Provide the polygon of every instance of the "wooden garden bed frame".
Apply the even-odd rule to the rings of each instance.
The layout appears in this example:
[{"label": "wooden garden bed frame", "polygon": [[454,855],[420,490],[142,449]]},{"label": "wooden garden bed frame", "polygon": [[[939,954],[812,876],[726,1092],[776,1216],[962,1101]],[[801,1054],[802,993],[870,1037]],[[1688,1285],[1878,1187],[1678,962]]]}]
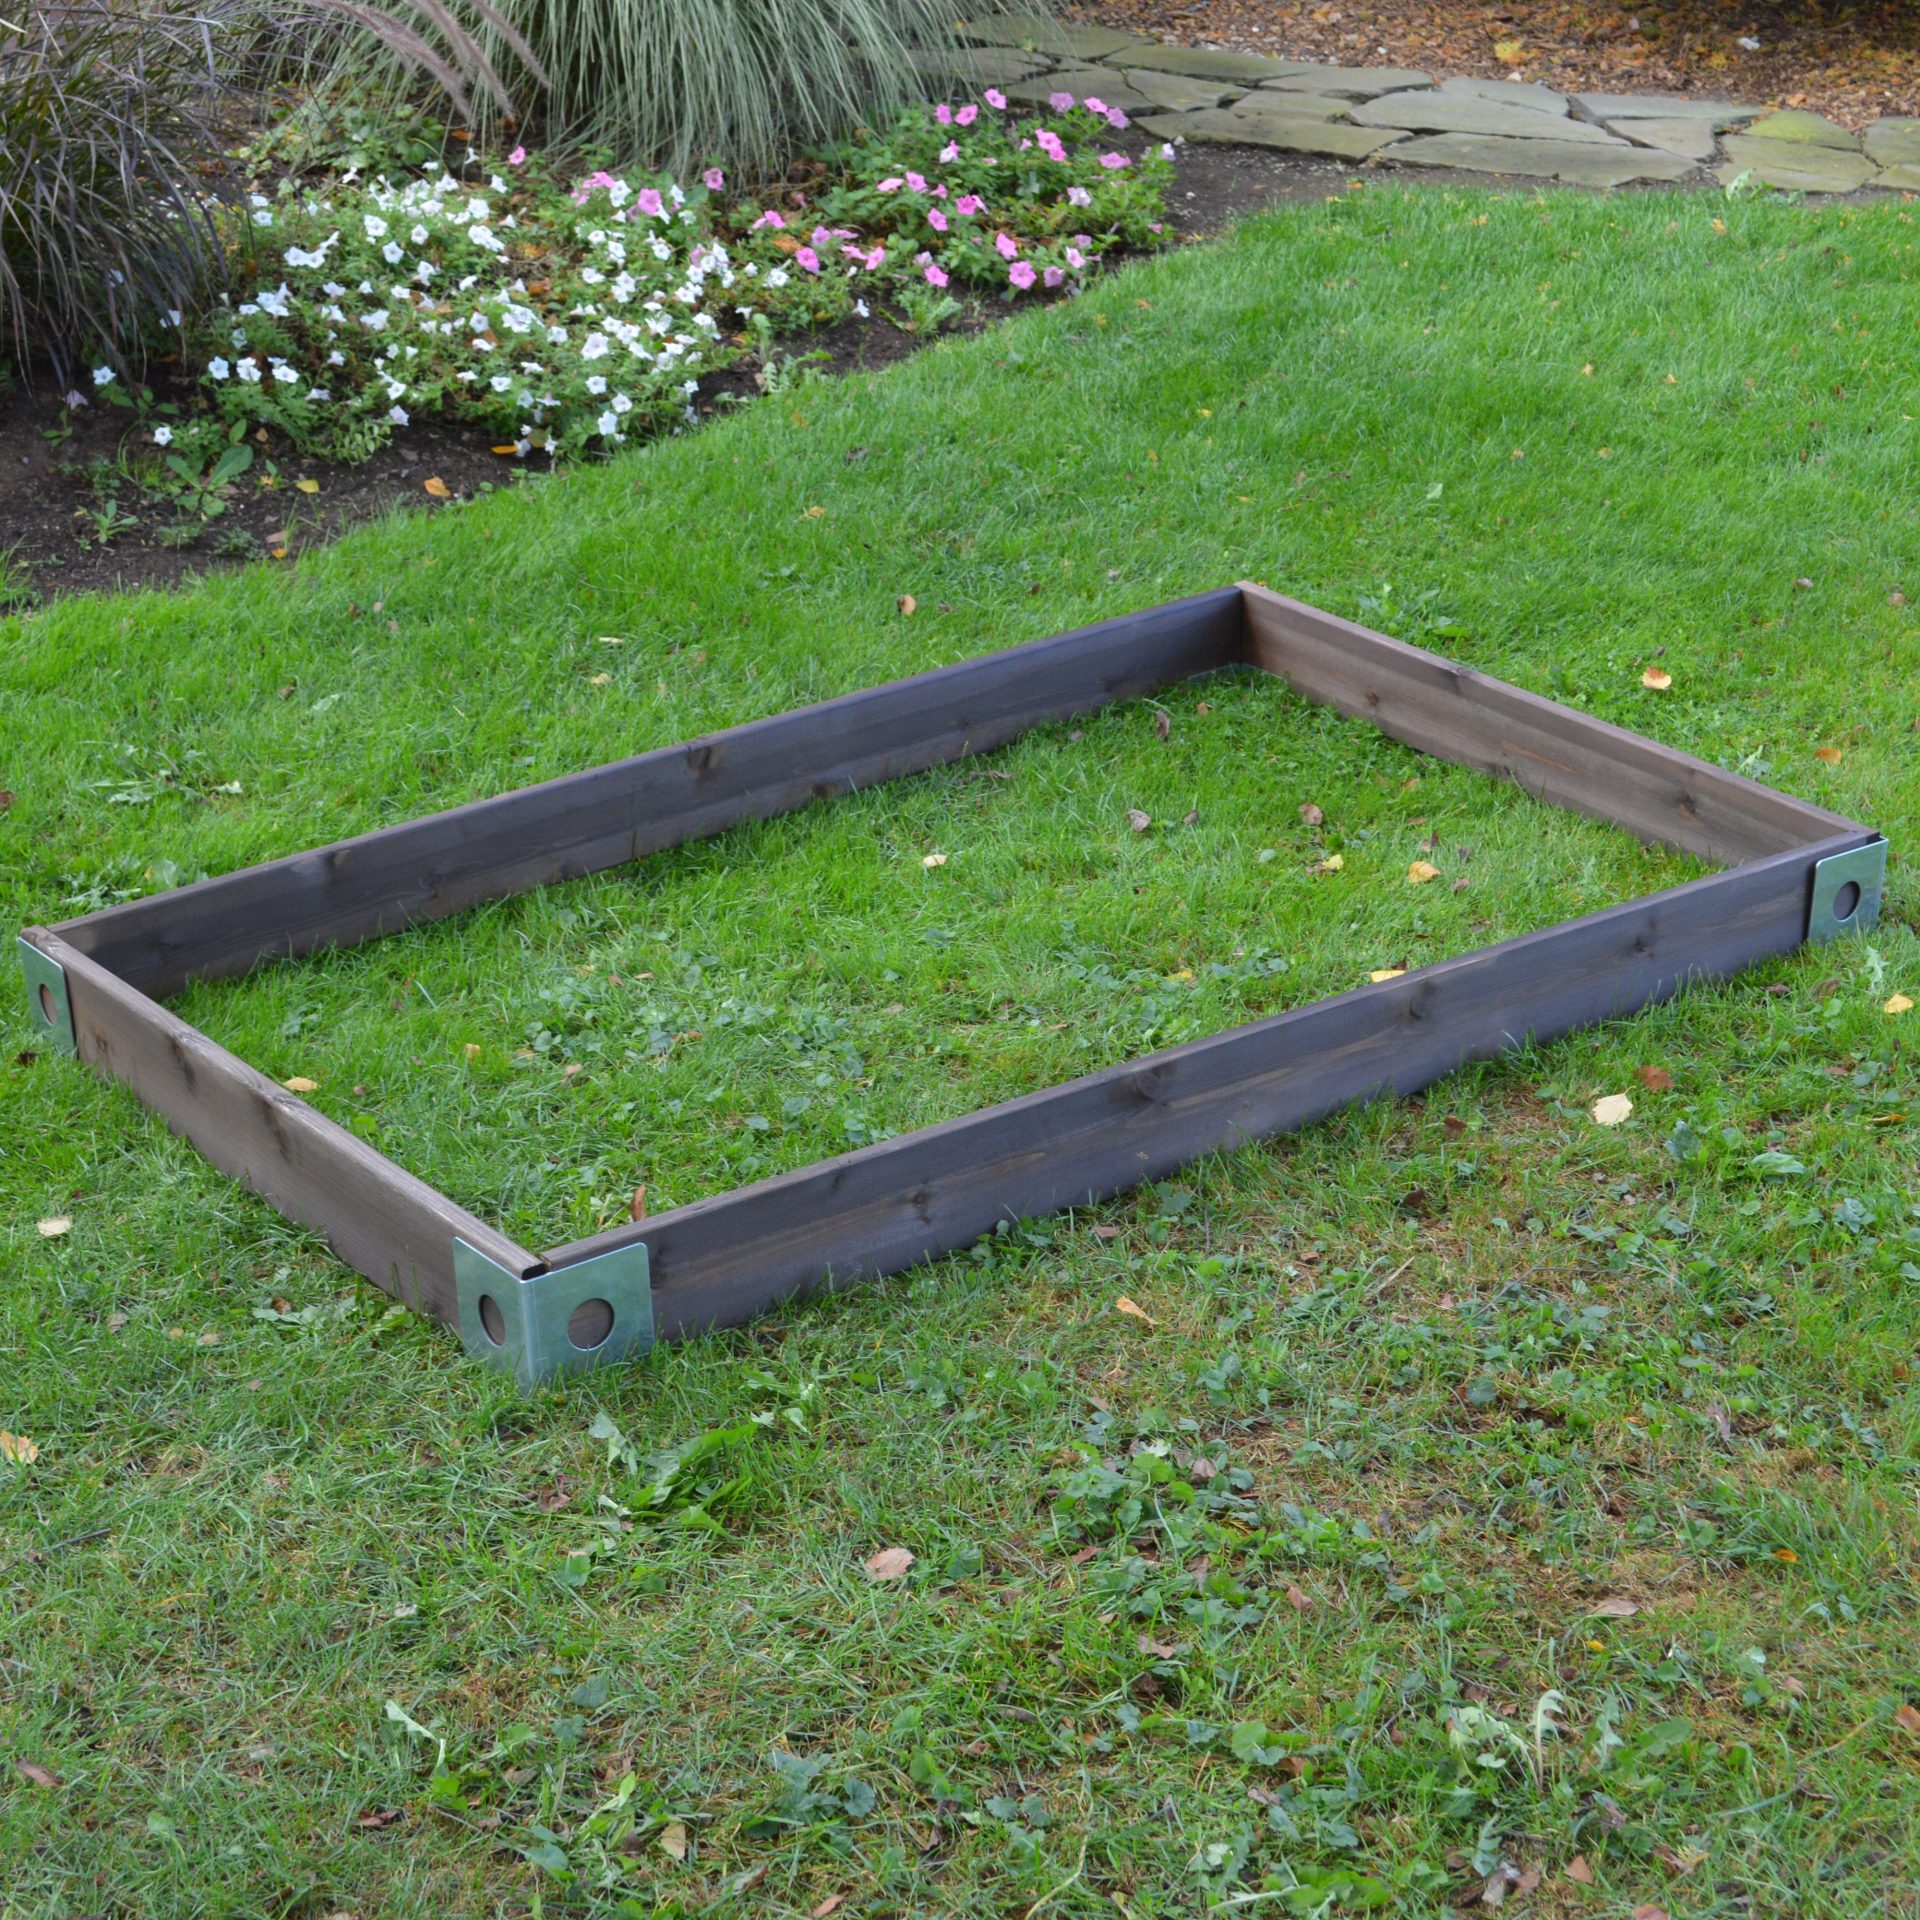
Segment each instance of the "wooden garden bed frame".
[{"label": "wooden garden bed frame", "polygon": [[[1195,1158],[1310,1124],[1358,1101],[1420,1090],[1460,1065],[1635,1011],[1709,979],[1875,921],[1887,854],[1882,837],[1817,806],[1248,583],[984,656],[22,934],[32,1013],[49,1038],[132,1092],[216,1165],[325,1238],[340,1258],[407,1305],[457,1329],[469,1351],[512,1367],[524,1384],[752,1317],[784,1298],[900,1270],[973,1241],[1003,1222],[1086,1204],[1156,1178]],[[262,963],[355,943],[1001,746],[1027,730],[1227,668],[1255,668],[1428,754],[1513,780],[1536,797],[1727,865],[1715,874],[538,1253],[519,1246],[182,1021],[159,1003],[191,980],[241,976]]]}]

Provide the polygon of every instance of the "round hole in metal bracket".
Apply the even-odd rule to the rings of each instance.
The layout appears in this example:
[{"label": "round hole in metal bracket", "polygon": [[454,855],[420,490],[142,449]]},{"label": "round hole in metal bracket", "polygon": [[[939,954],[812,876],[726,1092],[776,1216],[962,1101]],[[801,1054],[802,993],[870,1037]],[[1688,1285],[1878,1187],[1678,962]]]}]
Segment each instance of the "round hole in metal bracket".
[{"label": "round hole in metal bracket", "polygon": [[614,1328],[615,1314],[610,1302],[602,1298],[593,1298],[580,1303],[573,1311],[567,1323],[568,1338],[574,1347],[581,1351],[592,1351],[605,1343]]},{"label": "round hole in metal bracket", "polygon": [[50,986],[42,982],[38,987],[38,1001],[43,1018],[50,1027],[58,1024],[58,1009]]},{"label": "round hole in metal bracket", "polygon": [[1831,910],[1835,922],[1844,922],[1850,919],[1859,907],[1862,895],[1861,887],[1858,882],[1846,881],[1834,894]]},{"label": "round hole in metal bracket", "polygon": [[496,1346],[503,1346],[505,1338],[504,1316],[498,1304],[491,1295],[483,1295],[478,1302],[479,1317],[486,1336]]}]

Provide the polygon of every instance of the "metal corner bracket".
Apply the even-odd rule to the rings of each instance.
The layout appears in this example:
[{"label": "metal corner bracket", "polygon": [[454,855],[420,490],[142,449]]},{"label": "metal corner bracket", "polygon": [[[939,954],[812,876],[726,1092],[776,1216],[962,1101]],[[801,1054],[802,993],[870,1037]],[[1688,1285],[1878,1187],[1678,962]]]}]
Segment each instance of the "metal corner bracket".
[{"label": "metal corner bracket", "polygon": [[655,1340],[648,1248],[643,1244],[615,1249],[585,1261],[521,1278],[456,1236],[453,1249],[460,1336],[467,1353],[512,1371],[524,1392],[559,1377],[648,1353]]},{"label": "metal corner bracket", "polygon": [[17,943],[27,987],[30,1019],[43,1040],[69,1054],[78,1054],[77,1039],[65,968],[22,936]]},{"label": "metal corner bracket", "polygon": [[1813,870],[1806,936],[1808,942],[1830,941],[1845,935],[1870,931],[1877,921],[1884,888],[1888,843],[1880,837],[1867,845],[1818,860]]}]

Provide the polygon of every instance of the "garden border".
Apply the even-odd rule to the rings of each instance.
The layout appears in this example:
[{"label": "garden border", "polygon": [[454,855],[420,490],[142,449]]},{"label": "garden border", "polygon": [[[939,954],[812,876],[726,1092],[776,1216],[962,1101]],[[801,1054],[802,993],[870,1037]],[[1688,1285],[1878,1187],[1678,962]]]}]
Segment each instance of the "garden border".
[{"label": "garden border", "polygon": [[[328,1241],[342,1259],[407,1305],[458,1331],[469,1352],[512,1368],[523,1385],[751,1317],[783,1299],[900,1270],[975,1240],[1000,1224],[1106,1198],[1205,1154],[1304,1126],[1365,1098],[1416,1092],[1461,1065],[1631,1012],[1804,943],[1873,925],[1885,873],[1886,841],[1871,829],[1633,733],[1245,582],[867,690],[21,934],[31,1013],[46,1039],[128,1087],[209,1160]],[[1731,866],[1712,875],[538,1253],[517,1245],[159,1005],[190,979],[239,976],[264,961],[350,944],[1000,746],[1024,731],[1235,666],[1276,674],[1308,700],[1363,718],[1423,752],[1510,779],[1540,798]]]}]

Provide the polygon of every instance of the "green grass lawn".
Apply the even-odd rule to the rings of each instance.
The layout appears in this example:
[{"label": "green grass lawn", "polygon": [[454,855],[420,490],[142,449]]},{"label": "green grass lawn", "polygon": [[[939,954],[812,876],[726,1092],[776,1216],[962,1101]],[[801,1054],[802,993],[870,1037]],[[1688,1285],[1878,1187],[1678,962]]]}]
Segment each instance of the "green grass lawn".
[{"label": "green grass lawn", "polygon": [[[1881,930],[1079,1215],[525,1402],[214,1171],[122,1093],[43,1055],[10,994],[0,1060],[0,1423],[40,1454],[0,1468],[0,1765],[0,1915],[1108,1914],[1442,1912],[1509,1863],[1510,1912],[1599,1916],[1908,1915],[1920,1846],[1918,1013],[1882,1011],[1920,981],[1906,849],[1920,820],[1914,216],[1706,197],[1531,198],[1370,190],[1287,212],[876,376],[808,388],[607,466],[173,596],[73,601],[0,627],[0,908],[38,922],[1244,576],[1398,633],[1881,826],[1896,854]],[[1413,754],[1253,678],[1221,678],[1033,736],[998,754],[367,948],[184,995],[183,1013],[517,1236],[542,1243],[705,1193],[1688,876],[1695,866]],[[1638,1105],[1611,1131],[1586,1108],[1618,1090]],[[911,1551],[904,1579],[870,1580],[870,1555]]]}]

